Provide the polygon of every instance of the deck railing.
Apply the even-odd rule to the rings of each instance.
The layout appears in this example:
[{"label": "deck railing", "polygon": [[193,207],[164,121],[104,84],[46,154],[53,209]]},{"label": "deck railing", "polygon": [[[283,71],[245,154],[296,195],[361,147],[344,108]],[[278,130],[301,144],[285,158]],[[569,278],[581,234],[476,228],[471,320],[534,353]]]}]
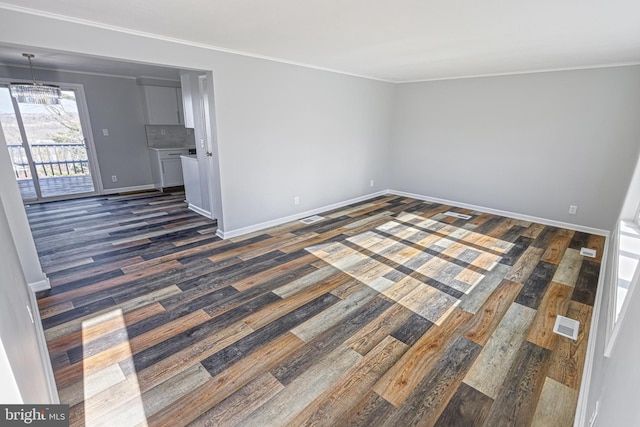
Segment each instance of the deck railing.
[{"label": "deck railing", "polygon": [[[39,178],[51,177],[74,176],[90,175],[86,146],[82,143],[33,143],[30,147],[35,167]],[[8,147],[15,174],[18,179],[31,179],[31,173],[25,151],[21,144],[10,144]]]}]

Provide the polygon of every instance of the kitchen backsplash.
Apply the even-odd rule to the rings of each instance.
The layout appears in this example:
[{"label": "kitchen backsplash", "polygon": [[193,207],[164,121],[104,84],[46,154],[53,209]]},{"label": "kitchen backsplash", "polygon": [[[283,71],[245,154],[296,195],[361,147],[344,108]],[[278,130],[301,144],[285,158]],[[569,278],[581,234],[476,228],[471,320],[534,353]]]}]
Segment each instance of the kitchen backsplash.
[{"label": "kitchen backsplash", "polygon": [[180,125],[145,125],[146,130],[147,142],[148,147],[157,148],[190,147],[195,147],[195,139],[193,130]]}]

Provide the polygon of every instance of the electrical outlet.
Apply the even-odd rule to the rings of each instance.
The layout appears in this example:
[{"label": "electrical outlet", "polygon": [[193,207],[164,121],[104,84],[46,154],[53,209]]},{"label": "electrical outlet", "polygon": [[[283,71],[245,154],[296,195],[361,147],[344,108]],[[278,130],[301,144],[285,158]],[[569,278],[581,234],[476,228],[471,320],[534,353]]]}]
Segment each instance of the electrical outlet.
[{"label": "electrical outlet", "polygon": [[108,129],[104,128],[106,129],[102,129],[103,136],[109,136],[109,132]]},{"label": "electrical outlet", "polygon": [[166,135],[166,130],[163,128],[161,128],[160,131],[161,135]]},{"label": "electrical outlet", "polygon": [[294,199],[294,205],[299,205],[300,201],[300,200],[299,196],[295,196]]},{"label": "electrical outlet", "polygon": [[372,178],[370,181],[370,187],[373,187],[374,185],[374,181]]},{"label": "electrical outlet", "polygon": [[577,212],[578,207],[575,205],[570,205],[569,210],[569,214],[575,215]]},{"label": "electrical outlet", "polygon": [[111,178],[114,183],[118,181],[117,175],[113,175]]}]

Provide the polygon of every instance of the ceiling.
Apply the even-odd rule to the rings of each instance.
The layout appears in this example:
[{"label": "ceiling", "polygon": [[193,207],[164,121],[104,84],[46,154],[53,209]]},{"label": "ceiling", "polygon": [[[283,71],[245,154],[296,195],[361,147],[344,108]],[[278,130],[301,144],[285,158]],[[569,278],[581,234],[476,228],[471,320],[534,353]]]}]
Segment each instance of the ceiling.
[{"label": "ceiling", "polygon": [[625,64],[640,63],[640,0],[546,0],[528,1],[506,0],[240,0],[138,0],[131,2],[73,0],[3,0],[5,7],[29,8],[110,26],[178,39],[203,45],[389,81],[400,82]]},{"label": "ceiling", "polygon": [[134,63],[70,53],[51,50],[2,44],[0,42],[0,64],[24,67],[28,67],[27,59],[23,57],[21,53],[30,53],[36,55],[32,60],[34,68],[61,71],[69,71],[134,78],[145,77],[168,80],[179,80],[179,70],[171,68],[157,66],[140,63]]}]

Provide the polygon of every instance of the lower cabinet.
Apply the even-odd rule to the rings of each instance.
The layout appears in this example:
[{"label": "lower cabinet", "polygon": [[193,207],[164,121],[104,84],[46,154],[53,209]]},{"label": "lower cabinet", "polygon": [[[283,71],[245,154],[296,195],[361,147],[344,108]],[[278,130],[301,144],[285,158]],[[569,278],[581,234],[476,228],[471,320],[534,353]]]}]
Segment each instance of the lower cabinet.
[{"label": "lower cabinet", "polygon": [[158,189],[164,189],[164,188],[184,185],[182,166],[180,156],[188,154],[189,149],[160,149],[150,148],[150,156],[151,166],[154,183],[154,187]]},{"label": "lower cabinet", "polygon": [[198,160],[193,156],[181,156],[186,199],[190,206],[194,206],[202,210],[202,200],[200,188],[200,182]]}]

